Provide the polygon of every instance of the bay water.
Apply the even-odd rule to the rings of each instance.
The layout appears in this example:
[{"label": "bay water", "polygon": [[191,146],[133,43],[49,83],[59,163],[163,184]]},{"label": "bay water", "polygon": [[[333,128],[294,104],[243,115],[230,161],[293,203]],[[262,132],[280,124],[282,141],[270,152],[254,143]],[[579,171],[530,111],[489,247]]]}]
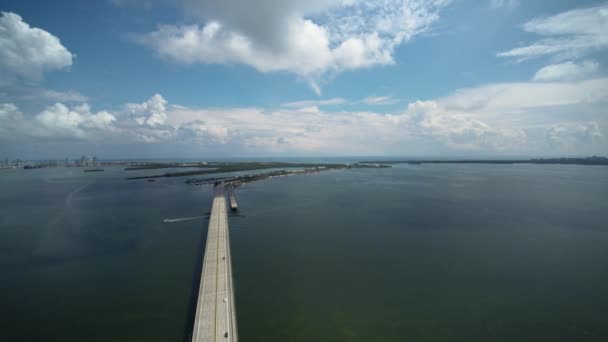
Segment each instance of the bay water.
[{"label": "bay water", "polygon": [[[240,211],[229,218],[238,325],[240,341],[608,341],[608,168],[600,166],[552,165],[503,165],[425,164],[399,165],[386,169],[353,169],[271,179],[249,184],[235,191]],[[156,170],[125,171],[120,167],[106,167],[104,172],[83,173],[81,168],[61,168],[0,170],[0,336],[6,341],[182,341],[188,336],[203,251],[208,216],[213,194],[211,187],[184,184],[184,178],[162,178],[152,182],[124,179],[129,176],[160,173]],[[166,223],[162,220],[198,216],[202,218]]]}]

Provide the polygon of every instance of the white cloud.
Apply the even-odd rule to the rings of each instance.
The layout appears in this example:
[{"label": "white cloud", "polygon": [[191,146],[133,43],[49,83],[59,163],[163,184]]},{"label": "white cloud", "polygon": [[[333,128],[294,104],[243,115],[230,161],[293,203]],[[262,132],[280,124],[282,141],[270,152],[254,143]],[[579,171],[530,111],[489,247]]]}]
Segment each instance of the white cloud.
[{"label": "white cloud", "polygon": [[373,129],[380,126],[384,127],[389,120],[382,115],[375,113],[327,113],[319,111],[311,111],[307,108],[297,109],[282,109],[271,111],[253,108],[213,109],[196,109],[180,108],[172,112],[171,119],[173,125],[182,126],[186,123],[194,121],[204,122],[208,126],[229,127],[231,137],[241,150],[260,153],[313,153],[324,154],[336,151],[353,154],[357,151],[365,151],[370,152],[382,137],[376,137]]},{"label": "white cloud", "polygon": [[102,111],[95,113],[91,112],[91,108],[88,104],[84,104],[74,107],[69,107],[61,103],[57,103],[48,107],[35,117],[35,125],[29,133],[42,137],[48,137],[87,138],[94,138],[93,133],[97,131],[107,131],[113,129],[113,123],[117,120],[114,115],[106,111]]},{"label": "white cloud", "polygon": [[405,123],[413,132],[432,137],[451,149],[460,150],[485,150],[496,151],[509,150],[513,151],[521,150],[526,144],[526,135],[521,129],[510,127],[497,127],[473,117],[464,112],[453,111],[446,108],[440,103],[436,101],[417,101],[409,105],[405,114],[391,117],[399,124]]},{"label": "white cloud", "polygon": [[284,107],[297,108],[313,107],[326,106],[330,106],[344,104],[346,103],[346,100],[342,98],[330,98],[332,99],[318,100],[307,100],[291,102],[283,104]]},{"label": "white cloud", "polygon": [[536,18],[524,24],[524,30],[544,37],[528,45],[512,49],[498,54],[499,57],[508,57],[515,58],[520,61],[545,56],[549,56],[559,61],[575,58],[579,58],[608,47],[608,3],[593,7],[572,10],[551,16]]},{"label": "white cloud", "polygon": [[0,87],[0,101],[20,102],[24,101],[30,104],[42,104],[46,105],[57,102],[68,103],[86,102],[90,100],[88,97],[74,90],[60,91],[52,90],[33,85],[9,85],[7,86]]},{"label": "white cloud", "polygon": [[8,12],[1,12],[0,21],[0,85],[13,84],[17,79],[40,80],[45,72],[64,68],[71,65],[73,56],[61,43],[57,37],[42,29],[31,27],[17,14]]},{"label": "white cloud", "polygon": [[[197,120],[207,124],[229,127],[231,133],[226,142],[238,142],[241,148],[255,153],[364,154],[416,154],[449,152],[534,154],[596,151],[605,147],[600,121],[606,123],[602,109],[608,101],[605,91],[608,79],[558,84],[514,83],[496,84],[461,90],[449,96],[429,101],[417,101],[409,104],[406,111],[398,114],[387,114],[372,112],[324,112],[315,107],[303,107],[270,111],[255,108],[207,109],[177,108],[171,111],[169,122],[176,127]],[[592,118],[586,121],[578,117],[584,113]],[[572,112],[569,116],[561,117],[563,111]]]},{"label": "white cloud", "polygon": [[7,139],[15,135],[22,125],[23,118],[22,114],[16,105],[12,103],[0,103],[0,140]]},{"label": "white cloud", "polygon": [[88,97],[78,92],[73,90],[63,91],[57,91],[53,90],[43,89],[39,95],[43,98],[47,100],[58,102],[86,102],[90,99]]},{"label": "white cloud", "polygon": [[562,63],[549,65],[544,67],[537,71],[533,78],[534,81],[568,81],[584,79],[594,76],[598,73],[600,66],[597,62],[591,61],[584,61],[580,63],[577,63],[570,61]]},{"label": "white cloud", "polygon": [[141,125],[158,126],[164,125],[167,120],[166,106],[168,102],[159,94],[154,94],[148,101],[141,103],[131,103],[126,105],[125,108],[126,112],[134,118],[137,123]]},{"label": "white cloud", "polygon": [[397,102],[399,102],[398,101],[390,96],[370,96],[365,98],[363,101],[365,104],[372,105],[384,105],[393,104]]},{"label": "white cloud", "polygon": [[490,0],[490,8],[493,9],[506,9],[511,10],[517,8],[520,4],[519,0]]},{"label": "white cloud", "polygon": [[[460,90],[446,97],[410,103],[401,113],[389,114],[378,112],[342,111],[324,111],[310,102],[271,110],[260,108],[190,108],[171,104],[158,93],[142,103],[128,103],[118,112],[101,111],[95,112],[86,104],[72,107],[59,103],[48,107],[40,113],[28,119],[12,104],[0,105],[0,127],[8,127],[16,135],[26,136],[30,139],[56,140],[75,139],[83,141],[174,147],[184,151],[211,152],[223,148],[236,155],[282,154],[287,155],[309,154],[358,155],[392,154],[397,155],[480,154],[593,154],[606,150],[605,130],[608,124],[605,111],[608,100],[606,93],[608,78],[583,81],[564,81],[560,83],[515,83],[493,84]],[[319,101],[341,102],[333,99]]]},{"label": "white cloud", "polygon": [[210,140],[214,143],[224,144],[228,143],[231,136],[230,130],[224,126],[215,124],[209,125],[202,121],[196,120],[194,121],[187,122],[177,127],[177,133],[180,139],[184,139],[186,141],[190,141],[195,142],[201,145],[206,145]]},{"label": "white cloud", "polygon": [[592,143],[595,141],[603,139],[603,135],[600,130],[599,125],[595,122],[584,122],[582,123],[577,123],[557,124],[550,127],[546,133],[548,143],[553,146],[557,145],[567,150],[571,150],[580,147],[581,144]]},{"label": "white cloud", "polygon": [[10,103],[1,103],[0,106],[0,120],[11,120],[21,115],[18,110],[18,109],[14,104]]},{"label": "white cloud", "polygon": [[442,98],[441,101],[447,108],[455,110],[462,110],[472,113],[484,112],[490,115],[498,116],[506,112],[524,109],[601,103],[608,101],[608,78],[600,78],[596,79],[568,82],[551,82],[543,83],[531,82],[490,84],[477,87],[463,89],[455,91],[452,95]]},{"label": "white cloud", "polygon": [[394,63],[393,54],[395,47],[425,31],[439,18],[438,11],[448,4],[449,0],[394,0],[376,1],[354,0],[270,0],[252,3],[236,0],[217,1],[206,0],[202,1],[186,1],[188,12],[198,14],[205,23],[184,26],[164,25],[141,38],[141,42],[151,47],[162,57],[184,63],[235,63],[249,65],[261,72],[287,71],[306,79],[316,92],[320,93],[319,81],[326,75],[347,70]]}]

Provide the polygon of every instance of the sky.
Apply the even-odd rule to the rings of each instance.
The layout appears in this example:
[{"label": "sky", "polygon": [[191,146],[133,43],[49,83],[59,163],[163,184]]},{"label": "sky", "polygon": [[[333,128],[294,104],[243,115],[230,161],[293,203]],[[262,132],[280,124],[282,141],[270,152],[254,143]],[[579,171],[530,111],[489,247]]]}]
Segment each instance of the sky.
[{"label": "sky", "polygon": [[434,157],[588,156],[608,154],[608,1],[481,0],[122,0],[66,1],[0,0],[0,157],[30,159],[62,158],[93,154],[101,158],[201,158],[341,156]]}]

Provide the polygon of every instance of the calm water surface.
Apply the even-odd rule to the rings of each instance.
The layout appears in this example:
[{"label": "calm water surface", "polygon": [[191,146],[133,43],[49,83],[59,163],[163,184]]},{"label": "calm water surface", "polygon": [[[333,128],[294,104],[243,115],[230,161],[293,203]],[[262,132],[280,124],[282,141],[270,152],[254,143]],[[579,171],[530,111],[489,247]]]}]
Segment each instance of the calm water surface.
[{"label": "calm water surface", "polygon": [[[240,341],[608,341],[608,224],[608,167],[584,166],[512,165],[398,165],[391,169],[362,169],[280,178],[250,184],[236,191],[240,213],[230,217],[231,237]],[[210,188],[185,185],[182,178],[160,179],[155,182],[123,180],[127,176],[158,172],[140,171],[127,173],[118,167],[98,173],[83,173],[81,169],[0,170],[0,333],[5,341],[182,341],[187,333],[202,251],[201,240],[206,234],[206,219],[164,224],[162,219],[206,215],[213,196]]]}]

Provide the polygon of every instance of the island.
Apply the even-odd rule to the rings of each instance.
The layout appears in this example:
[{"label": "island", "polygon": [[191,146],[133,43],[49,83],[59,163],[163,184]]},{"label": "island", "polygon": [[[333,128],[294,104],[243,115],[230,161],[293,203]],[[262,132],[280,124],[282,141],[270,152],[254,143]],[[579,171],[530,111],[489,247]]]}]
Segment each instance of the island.
[{"label": "island", "polygon": [[[162,178],[167,177],[178,177],[213,174],[236,172],[266,170],[272,170],[262,173],[200,179],[191,179],[186,182],[193,184],[213,183],[219,181],[227,181],[244,183],[272,177],[307,174],[325,171],[337,170],[353,168],[386,168],[391,166],[377,163],[338,164],[332,163],[325,164],[319,163],[297,163],[275,162],[216,162],[218,163],[191,164],[187,167],[195,167],[200,169],[196,170],[173,172],[169,172],[161,174],[141,176],[128,177],[129,180]],[[160,164],[156,163],[153,165],[143,165],[136,167],[125,168],[125,170],[140,170],[185,167],[187,166],[172,164]]]},{"label": "island", "polygon": [[425,164],[530,164],[581,165],[608,165],[608,158],[599,156],[591,156],[593,157],[570,158],[547,158],[525,159],[447,159],[443,160],[435,159],[420,159],[398,160],[365,161],[359,163],[364,164],[410,164],[414,165]]}]

